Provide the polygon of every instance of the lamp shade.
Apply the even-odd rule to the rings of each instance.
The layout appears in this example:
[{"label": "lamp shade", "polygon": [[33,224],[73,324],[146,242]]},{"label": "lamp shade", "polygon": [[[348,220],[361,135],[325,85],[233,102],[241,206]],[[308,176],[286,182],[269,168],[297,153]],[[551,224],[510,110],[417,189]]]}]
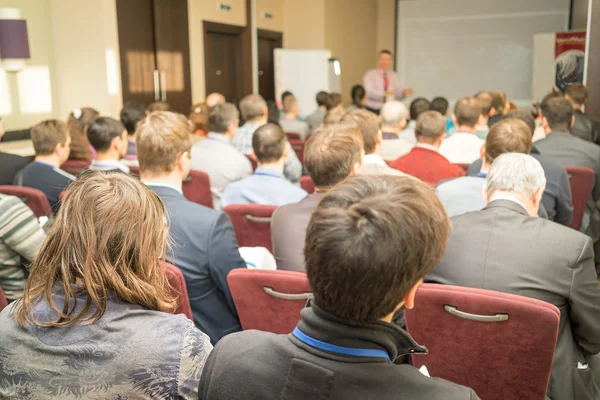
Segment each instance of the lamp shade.
[{"label": "lamp shade", "polygon": [[17,19],[0,19],[0,58],[5,59],[30,59],[30,52],[27,31],[27,25],[25,20]]}]

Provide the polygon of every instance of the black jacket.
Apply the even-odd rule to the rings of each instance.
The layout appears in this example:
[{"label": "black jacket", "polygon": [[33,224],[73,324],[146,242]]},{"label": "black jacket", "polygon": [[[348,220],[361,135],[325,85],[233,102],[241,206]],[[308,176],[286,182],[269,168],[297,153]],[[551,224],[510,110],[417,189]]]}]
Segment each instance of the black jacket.
[{"label": "black jacket", "polygon": [[1,152],[0,153],[0,185],[12,185],[15,177],[17,173],[29,164],[29,159],[17,155]]},{"label": "black jacket", "polygon": [[[204,367],[199,388],[199,399],[210,400],[303,400],[307,399],[348,400],[426,399],[430,400],[479,399],[473,390],[436,378],[426,377],[411,365],[400,365],[392,363],[386,358],[357,356],[329,352],[307,344],[293,335],[280,335],[257,331],[247,331],[227,336],[220,341],[210,355]],[[320,309],[314,303],[301,311],[302,318],[297,328],[301,333],[319,341],[347,348],[377,350],[397,362],[404,355],[412,353],[426,353],[427,349],[419,345],[403,330],[392,324],[381,322],[361,326],[351,325]]]},{"label": "black jacket", "polygon": [[574,111],[575,122],[571,130],[572,134],[580,138],[600,145],[600,122],[592,119],[579,110]]}]

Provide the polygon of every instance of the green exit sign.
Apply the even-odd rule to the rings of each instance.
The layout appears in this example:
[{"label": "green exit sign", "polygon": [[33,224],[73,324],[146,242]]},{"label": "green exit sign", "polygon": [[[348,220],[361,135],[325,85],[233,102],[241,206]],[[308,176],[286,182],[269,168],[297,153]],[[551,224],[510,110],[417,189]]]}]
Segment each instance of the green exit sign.
[{"label": "green exit sign", "polygon": [[231,5],[227,3],[222,2],[217,4],[217,9],[223,11],[230,12],[232,7],[231,6]]}]

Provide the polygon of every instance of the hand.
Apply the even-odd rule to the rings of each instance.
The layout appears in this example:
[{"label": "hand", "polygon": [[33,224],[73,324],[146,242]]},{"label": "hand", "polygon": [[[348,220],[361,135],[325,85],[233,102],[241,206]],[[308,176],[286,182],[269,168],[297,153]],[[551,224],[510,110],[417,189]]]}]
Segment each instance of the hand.
[{"label": "hand", "polygon": [[389,90],[385,92],[385,97],[387,98],[395,95],[395,92],[393,90]]},{"label": "hand", "polygon": [[410,88],[406,88],[408,89],[404,89],[403,92],[404,96],[407,97],[412,96],[414,94],[414,90]]}]

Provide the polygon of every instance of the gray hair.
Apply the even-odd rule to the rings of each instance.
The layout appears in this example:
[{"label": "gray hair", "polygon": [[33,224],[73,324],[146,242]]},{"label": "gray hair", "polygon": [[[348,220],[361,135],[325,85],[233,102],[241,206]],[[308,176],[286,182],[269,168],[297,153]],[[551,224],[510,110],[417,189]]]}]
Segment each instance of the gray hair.
[{"label": "gray hair", "polygon": [[247,95],[241,100],[240,105],[241,114],[245,121],[250,121],[265,115],[265,109],[268,107],[263,97],[259,95]]},{"label": "gray hair", "polygon": [[485,189],[489,199],[497,191],[502,191],[511,192],[526,199],[531,199],[540,188],[545,189],[546,181],[544,171],[539,161],[529,155],[518,153],[505,153],[496,158],[492,164],[487,176]]},{"label": "gray hair", "polygon": [[228,103],[215,105],[210,111],[208,117],[207,123],[207,127],[210,132],[221,133],[225,133],[228,129],[230,125],[239,121],[239,113],[237,109],[234,104]]},{"label": "gray hair", "polygon": [[399,125],[402,120],[408,120],[408,111],[406,107],[402,102],[398,101],[391,101],[385,103],[381,111],[381,114],[383,125],[390,126],[395,126]]}]

